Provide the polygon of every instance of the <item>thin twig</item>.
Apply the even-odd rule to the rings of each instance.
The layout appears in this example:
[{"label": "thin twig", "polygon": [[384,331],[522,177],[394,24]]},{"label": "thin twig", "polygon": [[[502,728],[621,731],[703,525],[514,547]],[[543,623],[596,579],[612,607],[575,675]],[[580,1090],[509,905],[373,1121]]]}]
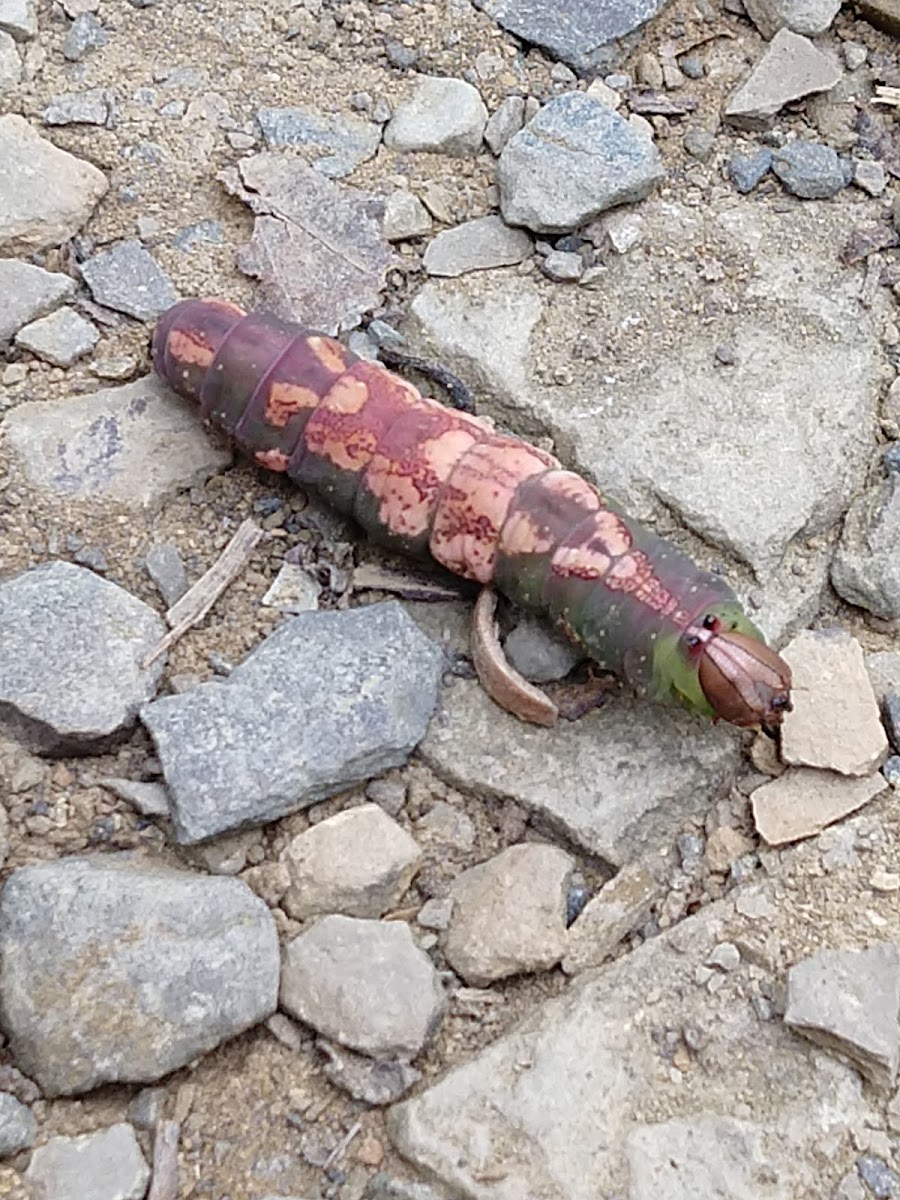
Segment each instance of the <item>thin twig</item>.
[{"label": "thin twig", "polygon": [[263,531],[254,521],[247,519],[240,526],[213,566],[166,612],[166,620],[172,627],[140,665],[145,670],[153,661],[170,648],[193,626],[203,619],[216,601],[247,564],[253,551],[263,535]]},{"label": "thin twig", "polygon": [[180,1136],[180,1124],[172,1119],[157,1123],[155,1134],[153,1157],[152,1180],[147,1200],[177,1200],[178,1190],[178,1164],[177,1155]]},{"label": "thin twig", "polygon": [[323,1166],[323,1170],[328,1170],[346,1151],[350,1144],[360,1131],[362,1127],[361,1122],[357,1121],[331,1152],[328,1157]]}]

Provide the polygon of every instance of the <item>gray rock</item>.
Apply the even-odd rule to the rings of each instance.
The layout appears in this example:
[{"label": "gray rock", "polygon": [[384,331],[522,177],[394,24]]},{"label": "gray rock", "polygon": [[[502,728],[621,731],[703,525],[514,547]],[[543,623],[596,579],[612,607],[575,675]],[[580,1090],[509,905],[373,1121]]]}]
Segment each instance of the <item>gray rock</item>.
[{"label": "gray rock", "polygon": [[586,905],[568,930],[562,968],[566,974],[573,975],[602,963],[627,935],[648,921],[652,908],[664,895],[664,886],[659,864],[643,858],[625,865]]},{"label": "gray rock", "polygon": [[141,815],[169,817],[169,801],[165,786],[159,783],[147,781],[137,781],[115,777],[102,777],[96,781],[101,786],[107,789],[127,802]]},{"label": "gray rock", "polygon": [[525,101],[523,97],[512,95],[505,98],[488,120],[484,132],[484,140],[495,155],[499,155],[511,137],[522,128],[525,118]]},{"label": "gray rock", "polygon": [[347,611],[306,613],[283,623],[223,681],[208,682],[184,695],[163,698],[145,707],[141,715],[155,742],[171,795],[173,819],[179,841],[193,842],[244,826],[270,821],[403,763],[422,737],[436,698],[444,658],[436,645],[424,636],[398,603],[390,602]]},{"label": "gray rock", "polygon": [[728,166],[729,176],[738,192],[746,194],[753,190],[771,168],[773,155],[771,149],[763,147],[751,155],[735,155],[729,162]]},{"label": "gray rock", "polygon": [[584,262],[580,254],[572,252],[553,250],[542,259],[540,264],[542,272],[549,278],[558,282],[577,282],[581,277],[584,270]]},{"label": "gray rock", "polygon": [[65,562],[53,562],[22,573],[0,585],[0,722],[33,749],[50,754],[102,752],[120,732],[133,725],[139,706],[154,695],[165,662],[162,657],[145,670],[140,663],[166,631],[157,613],[123,589],[88,570]]},{"label": "gray rock", "polygon": [[66,34],[63,43],[63,55],[68,61],[80,62],[89,51],[104,47],[109,42],[109,35],[98,18],[92,13],[80,13],[74,20]]},{"label": "gray rock", "polygon": [[56,366],[67,367],[91,352],[100,338],[95,326],[70,307],[64,306],[50,314],[26,325],[15,335],[15,345]]},{"label": "gray rock", "polygon": [[76,286],[75,281],[68,275],[50,272],[16,259],[0,259],[0,344],[9,340],[22,326],[41,317],[74,294]]},{"label": "gray rock", "polygon": [[18,869],[10,875],[0,898],[0,979],[2,1024],[20,1068],[36,1079],[48,1096],[80,1094],[107,1082],[152,1082],[266,1018],[276,1009],[279,972],[278,935],[269,909],[241,880],[197,875],[109,854],[91,858],[71,858]]},{"label": "gray rock", "polygon": [[0,1158],[6,1158],[32,1145],[37,1132],[37,1123],[31,1110],[8,1092],[0,1092]]},{"label": "gray rock", "polygon": [[765,128],[786,104],[814,93],[829,91],[841,78],[842,72],[838,64],[812,44],[808,39],[786,29],[780,29],[775,35],[748,79],[729,99],[724,109],[724,118],[736,126],[753,129]]},{"label": "gray rock", "polygon": [[432,220],[426,208],[416,196],[406,189],[400,188],[390,193],[386,201],[383,222],[384,237],[390,242],[401,241],[423,236],[429,232],[432,226]]},{"label": "gray rock", "polygon": [[546,624],[533,617],[525,616],[516,625],[505,640],[504,649],[511,664],[528,680],[537,683],[559,680],[565,677],[582,658],[582,653],[567,639]]},{"label": "gray rock", "polygon": [[[453,1070],[428,1089],[388,1111],[388,1130],[401,1155],[455,1195],[505,1200],[528,1196],[580,1200],[617,1197],[759,1200],[789,1200],[822,1194],[821,1139],[847,1135],[871,1111],[856,1073],[837,1061],[817,1061],[775,1021],[759,1022],[751,1005],[697,986],[694,977],[698,965],[719,938],[724,910],[714,906],[645,944],[538,1009],[466,1065]],[[658,1039],[661,1033],[686,1029],[702,1031],[702,1050],[692,1066],[676,1071]],[[658,1128],[661,1097],[685,1114],[676,1126]],[[747,1115],[748,1095],[765,1104],[765,1124],[757,1126]],[[744,1159],[740,1146],[765,1148],[763,1162],[752,1152]],[[666,1163],[666,1151],[685,1168],[677,1174]],[[723,1179],[719,1166],[727,1160],[734,1171]],[[653,1189],[654,1165],[663,1174]],[[640,1149],[646,1149],[646,1166],[639,1165]]]},{"label": "gray rock", "polygon": [[454,905],[442,948],[451,968],[471,986],[481,987],[516,974],[550,969],[559,963],[566,946],[566,898],[575,860],[557,847],[533,842],[510,847],[486,861],[461,873],[453,882],[450,892]]},{"label": "gray rock", "polygon": [[25,119],[15,114],[0,115],[0,160],[5,165],[0,180],[0,253],[27,254],[64,241],[79,231],[109,187],[105,175],[91,164],[59,149],[34,131]]},{"label": "gray rock", "polygon": [[141,1089],[129,1103],[126,1112],[127,1120],[138,1129],[152,1134],[155,1130],[158,1122],[164,1115],[167,1093],[165,1087],[147,1087]]},{"label": "gray rock", "polygon": [[879,196],[884,192],[887,182],[884,167],[880,162],[872,160],[853,160],[852,164],[853,172],[853,183],[863,191],[872,196]]},{"label": "gray rock", "polygon": [[393,1177],[379,1171],[370,1181],[365,1191],[363,1200],[445,1200],[445,1196],[426,1184]]},{"label": "gray rock", "polygon": [[378,918],[397,904],[411,882],[422,861],[422,853],[414,839],[376,804],[357,805],[318,823],[292,840],[283,855],[290,877],[290,885],[281,903],[289,915],[301,921],[318,914],[339,913],[360,918]]},{"label": "gray rock", "polygon": [[715,133],[711,130],[698,127],[690,127],[683,136],[683,144],[687,152],[694,158],[701,162],[706,162],[711,156],[715,143]]},{"label": "gray rock", "polygon": [[744,0],[747,13],[765,38],[771,39],[781,27],[785,27],[795,33],[812,37],[826,32],[840,9],[840,0]]},{"label": "gray rock", "polygon": [[375,1058],[414,1058],[434,1036],[445,1012],[446,1000],[440,980],[428,956],[416,946],[408,926],[401,922],[382,922],[332,915],[321,918],[307,931],[287,944],[282,970],[280,1001],[285,1010],[331,1040]]},{"label": "gray rock", "polygon": [[222,245],[225,239],[225,233],[221,222],[214,220],[203,220],[181,228],[172,238],[172,246],[184,252],[189,252],[198,246],[209,245]]},{"label": "gray rock", "polygon": [[857,1168],[860,1178],[866,1185],[876,1200],[889,1200],[900,1195],[900,1176],[882,1159],[869,1155],[864,1155],[857,1158]]},{"label": "gray rock", "polygon": [[319,1039],[316,1047],[326,1055],[324,1073],[332,1083],[363,1103],[380,1106],[396,1102],[422,1078],[422,1073],[407,1062],[393,1059],[375,1059],[332,1045],[323,1039]]},{"label": "gray rock", "polygon": [[109,97],[106,90],[97,88],[78,93],[68,93],[54,97],[42,114],[45,124],[55,126],[78,124],[105,125],[109,117],[110,111]]},{"label": "gray rock", "polygon": [[[494,705],[476,683],[460,680],[445,692],[442,710],[432,723],[419,753],[440,776],[463,791],[516,801],[576,843],[615,866],[678,834],[690,817],[704,813],[709,799],[731,773],[737,758],[737,745],[725,730],[653,705],[618,699],[574,723],[563,723],[551,730],[526,726]],[[510,747],[509,753],[497,754],[498,744]]]},{"label": "gray rock", "polygon": [[148,573],[159,591],[167,608],[171,608],[188,590],[188,581],[184,564],[177,546],[170,542],[156,543],[147,553],[145,563]]},{"label": "gray rock", "polygon": [[429,244],[424,256],[423,264],[427,273],[433,276],[456,277],[475,270],[518,264],[530,255],[532,248],[531,238],[522,229],[512,229],[496,214],[468,221],[454,228],[440,232]]},{"label": "gray rock", "polygon": [[544,48],[554,57],[561,59],[580,73],[589,77],[606,72],[621,58],[621,52],[614,42],[633,32],[665,8],[665,0],[632,0],[614,4],[598,4],[592,0],[563,0],[551,6],[532,0],[477,0],[477,4],[504,28],[527,42]]},{"label": "gray rock", "polygon": [[131,1125],[120,1122],[105,1129],[75,1137],[53,1137],[34,1152],[25,1177],[36,1196],[56,1200],[143,1200],[151,1174]]},{"label": "gray rock", "polygon": [[781,653],[792,670],[794,708],[785,715],[781,740],[781,757],[787,764],[820,768],[846,775],[867,776],[877,769],[887,754],[888,745],[875,694],[867,672],[861,646],[855,639],[839,629],[821,631],[801,631]]},{"label": "gray rock", "polygon": [[884,942],[863,950],[823,950],[793,966],[788,973],[788,993],[785,1023],[812,1040],[849,1057],[870,1080],[886,1089],[893,1085],[900,1062],[900,1030],[897,1019],[900,1002],[900,952],[894,944]]},{"label": "gray rock", "polygon": [[285,562],[281,567],[277,576],[262,598],[261,604],[268,607],[274,607],[280,611],[296,615],[300,613],[318,609],[322,588],[318,581],[305,569],[296,564]]},{"label": "gray rock", "polygon": [[21,56],[14,39],[10,34],[0,30],[0,96],[16,92],[21,83],[23,68]]},{"label": "gray rock", "polygon": [[37,33],[37,9],[36,0],[0,0],[0,29],[12,36],[16,41],[23,42],[33,39]]},{"label": "gray rock", "polygon": [[210,437],[193,411],[154,377],[148,376],[134,383],[57,401],[28,402],[16,407],[4,419],[4,434],[15,463],[34,487],[64,500],[104,503],[110,501],[137,508],[154,507],[175,491],[203,481],[231,462],[231,451],[223,442]]},{"label": "gray rock", "polygon": [[502,214],[509,224],[525,226],[539,233],[564,233],[583,224],[608,208],[645,198],[665,175],[656,147],[636,133],[624,119],[601,102],[579,92],[570,92],[548,101],[528,124],[508,141],[499,159],[498,170]]},{"label": "gray rock", "polygon": [[798,140],[788,144],[775,152],[772,161],[772,169],[790,193],[805,199],[822,199],[831,197],[844,188],[847,182],[838,156],[832,148],[818,143]]},{"label": "gray rock", "polygon": [[81,264],[81,273],[95,300],[101,304],[139,319],[148,321],[155,318],[178,300],[178,293],[169,279],[139,241],[132,239],[94,256]]},{"label": "gray rock", "polygon": [[464,156],[474,155],[480,150],[488,113],[477,89],[463,80],[444,77],[422,76],[411,98],[398,106],[384,132],[385,145],[397,151],[425,151]]},{"label": "gray rock", "polygon": [[839,545],[832,564],[831,579],[836,591],[846,600],[884,619],[893,620],[900,615],[900,477],[891,473],[886,479],[854,501],[847,515]]},{"label": "gray rock", "polygon": [[258,109],[256,115],[268,148],[308,147],[319,154],[313,162],[314,168],[329,178],[342,178],[352,173],[355,168],[375,155],[381,140],[381,129],[379,124],[342,114],[326,115],[308,107],[265,107]]}]

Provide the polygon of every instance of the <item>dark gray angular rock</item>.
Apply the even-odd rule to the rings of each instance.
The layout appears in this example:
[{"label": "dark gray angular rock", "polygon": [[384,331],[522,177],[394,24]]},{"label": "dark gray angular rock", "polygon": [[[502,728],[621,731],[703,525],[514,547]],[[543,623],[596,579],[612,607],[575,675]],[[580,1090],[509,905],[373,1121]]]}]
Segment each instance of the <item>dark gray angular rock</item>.
[{"label": "dark gray angular rock", "polygon": [[311,108],[301,107],[265,107],[258,110],[256,115],[269,149],[288,147],[308,147],[323,153],[311,164],[320,172],[330,178],[341,178],[351,173],[358,165],[374,156],[381,141],[381,128],[377,124],[354,117],[322,114]]},{"label": "dark gray angular rock", "polygon": [[82,396],[27,402],[16,407],[4,420],[5,441],[16,465],[33,486],[59,499],[103,503],[110,501],[130,507],[154,507],[173,491],[203,481],[231,462],[232,454],[225,442],[212,437],[202,426],[197,414],[155,377],[147,376],[133,383]]},{"label": "dark gray angular rock", "polygon": [[614,43],[635,30],[660,12],[666,6],[666,0],[623,0],[614,4],[598,3],[594,0],[562,0],[551,5],[542,0],[476,0],[477,4],[505,29],[528,42],[539,46],[566,62],[580,73],[590,75],[608,70],[617,63],[619,55]]},{"label": "dark gray angular rock", "polygon": [[45,124],[55,126],[78,124],[104,125],[108,121],[110,110],[109,95],[105,89],[98,88],[78,93],[67,93],[55,97],[45,109],[42,115]]},{"label": "dark gray angular rock", "polygon": [[148,572],[161,595],[167,607],[172,607],[184,594],[188,589],[188,581],[186,571],[178,548],[172,542],[156,543],[147,553],[145,563]]},{"label": "dark gray angular rock", "polygon": [[898,1025],[898,1007],[900,1003],[900,952],[893,943],[881,943],[864,950],[824,950],[794,965],[788,973],[788,997],[784,1020],[787,1025],[814,1041],[849,1057],[868,1078],[883,1088],[892,1087],[900,1061],[900,1029]]},{"label": "dark gray angular rock", "polygon": [[152,1082],[271,1015],[276,1006],[279,972],[278,937],[269,908],[242,881],[228,877],[197,875],[117,855],[47,862],[13,871],[0,897],[0,1019],[18,1065],[51,1096],[80,1094],[105,1082]]},{"label": "dark gray angular rock", "polygon": [[58,304],[72,296],[76,287],[75,280],[64,274],[50,272],[16,259],[0,259],[0,343],[8,342],[22,326],[47,314]]},{"label": "dark gray angular rock", "polygon": [[280,996],[281,1007],[331,1040],[375,1058],[412,1058],[422,1050],[436,1032],[446,1009],[446,998],[440,979],[429,957],[416,946],[408,926],[400,921],[375,921],[332,915],[324,917],[285,947]]},{"label": "dark gray angular rock", "polygon": [[152,320],[178,300],[179,296],[172,283],[153,258],[135,238],[94,256],[81,264],[81,273],[95,300],[101,304],[141,320]]},{"label": "dark gray angular rock", "polygon": [[143,1156],[132,1126],[123,1122],[101,1130],[76,1137],[54,1137],[35,1151],[25,1176],[37,1197],[50,1197],[54,1200],[143,1200],[150,1177],[150,1170]]},{"label": "dark gray angular rock", "polygon": [[31,1110],[8,1092],[1,1092],[0,1097],[0,1158],[5,1158],[31,1146],[37,1133],[37,1123]]},{"label": "dark gray angular rock", "polygon": [[103,47],[108,43],[109,36],[99,19],[93,13],[80,13],[75,19],[67,32],[63,42],[63,56],[70,61],[80,61],[91,50]]},{"label": "dark gray angular rock", "polygon": [[838,156],[832,148],[819,143],[797,140],[775,152],[772,159],[772,169],[789,192],[804,199],[823,199],[831,197],[844,188],[848,183]]},{"label": "dark gray angular rock", "polygon": [[145,707],[141,715],[156,744],[172,801],[172,815],[179,842],[195,842],[226,831],[270,821],[402,764],[423,736],[436,699],[443,659],[440,649],[424,635],[398,603],[390,602],[342,612],[308,612],[285,622],[222,681],[208,682],[184,695],[163,698]]},{"label": "dark gray angular rock", "polygon": [[502,214],[509,224],[522,225],[541,233],[563,233],[578,227],[611,207],[645,198],[665,175],[656,147],[611,108],[582,92],[569,92],[546,103],[526,126],[510,139],[500,155],[498,170]]},{"label": "dark gray angular rock", "polygon": [[753,190],[770,169],[772,164],[772,150],[766,147],[762,147],[755,153],[751,155],[736,155],[729,161],[728,168],[729,176],[738,192],[746,194]]},{"label": "dark gray angular rock", "polygon": [[0,723],[34,749],[44,753],[98,753],[108,747],[115,736],[134,723],[139,707],[155,694],[164,663],[163,656],[145,670],[139,664],[166,632],[163,622],[151,608],[118,586],[85,569],[65,562],[53,562],[23,573],[0,585]]},{"label": "dark gray angular rock", "polygon": [[900,615],[900,476],[892,474],[873,489],[853,502],[847,515],[839,546],[832,563],[831,578],[836,591],[845,599],[883,619],[892,620]]}]

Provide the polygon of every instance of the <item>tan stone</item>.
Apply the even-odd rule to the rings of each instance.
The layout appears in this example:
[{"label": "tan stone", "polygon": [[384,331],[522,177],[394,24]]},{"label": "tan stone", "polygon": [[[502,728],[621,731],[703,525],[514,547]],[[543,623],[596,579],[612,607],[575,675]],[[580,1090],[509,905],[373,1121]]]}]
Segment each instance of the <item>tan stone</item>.
[{"label": "tan stone", "polygon": [[752,794],[751,801],[757,830],[769,845],[776,846],[814,836],[829,825],[854,812],[888,787],[884,777],[878,774],[863,778],[848,778],[834,772],[803,768],[793,768],[777,779],[763,785]]}]

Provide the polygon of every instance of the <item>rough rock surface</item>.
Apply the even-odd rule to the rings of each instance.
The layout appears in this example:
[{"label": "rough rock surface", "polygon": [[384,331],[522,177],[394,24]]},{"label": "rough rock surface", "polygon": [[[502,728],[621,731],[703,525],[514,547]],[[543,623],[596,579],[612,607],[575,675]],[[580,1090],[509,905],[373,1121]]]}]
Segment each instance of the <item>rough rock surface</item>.
[{"label": "rough rock surface", "polygon": [[151,1171],[144,1158],[132,1126],[123,1122],[95,1132],[77,1137],[54,1137],[35,1151],[25,1176],[37,1200],[118,1200],[140,1200],[145,1194]]},{"label": "rough rock surface", "polygon": [[761,786],[751,794],[756,829],[769,845],[778,846],[811,836],[860,808],[882,792],[886,786],[884,778],[879,774],[850,778],[832,771],[800,767],[790,769],[778,778]]},{"label": "rough rock surface", "polygon": [[75,282],[70,276],[59,273],[50,272],[17,259],[0,259],[0,344],[8,341],[25,325],[45,315],[58,304],[70,298],[75,290]]},{"label": "rough rock surface", "polygon": [[32,485],[63,500],[111,501],[137,507],[157,505],[175,490],[203,480],[231,462],[231,450],[201,426],[196,413],[153,376],[148,376],[133,383],[58,402],[27,402],[15,408],[4,420],[5,437],[21,470]]},{"label": "rough rock surface", "polygon": [[775,34],[766,51],[745,82],[728,101],[724,110],[725,119],[736,125],[753,129],[765,127],[786,104],[814,93],[828,91],[838,83],[842,74],[838,64],[814,46],[808,39],[786,29],[781,29]]},{"label": "rough rock surface", "polygon": [[339,913],[360,918],[378,918],[399,902],[421,862],[421,852],[415,840],[376,804],[364,804],[349,809],[319,823],[293,839],[285,852],[284,861],[290,875],[290,885],[282,901],[285,911],[298,920],[325,913]]},{"label": "rough rock surface", "polygon": [[181,696],[164,697],[143,709],[141,717],[154,739],[170,793],[174,826],[180,842],[194,842],[243,826],[268,822],[403,763],[424,734],[437,694],[444,659],[439,648],[422,634],[396,601],[348,611],[304,613],[281,625],[222,682],[209,682]]},{"label": "rough rock surface", "polygon": [[503,218],[511,225],[523,225],[539,233],[563,233],[582,225],[610,207],[644,199],[662,179],[664,172],[655,146],[638,135],[622,117],[601,102],[580,92],[571,92],[550,100],[503,148],[497,169]]},{"label": "rough rock surface", "polygon": [[21,1103],[12,1095],[6,1092],[0,1092],[0,1158],[5,1158],[31,1146],[37,1131],[37,1123],[30,1109]]},{"label": "rough rock surface", "polygon": [[841,542],[832,564],[831,579],[836,591],[851,604],[861,606],[880,618],[893,620],[900,616],[900,483],[898,475],[892,474],[873,490],[854,501],[848,513],[842,533]]},{"label": "rough rock surface", "polygon": [[480,149],[488,113],[477,89],[469,83],[457,79],[423,76],[419,80],[412,97],[398,107],[384,132],[385,145],[393,149],[407,151],[428,151],[458,155],[473,155]]},{"label": "rough rock surface", "polygon": [[268,1017],[275,1010],[278,986],[278,941],[270,910],[240,880],[205,877],[120,857],[71,858],[18,869],[9,878],[0,897],[0,1018],[19,1067],[37,1080],[47,1095],[79,1094],[106,1082],[155,1080]]},{"label": "rough rock surface", "polygon": [[0,584],[0,722],[34,749],[44,753],[89,753],[104,750],[112,738],[134,723],[140,706],[154,695],[164,666],[164,657],[144,669],[140,663],[165,633],[165,625],[153,610],[123,589],[84,568],[62,561],[43,565]]},{"label": "rough rock surface", "polygon": [[438,234],[429,244],[423,260],[424,268],[430,275],[452,277],[461,275],[473,270],[486,269],[519,263],[531,253],[532,241],[523,230],[510,229],[501,218],[492,215],[473,220]]},{"label": "rough rock surface", "polygon": [[77,232],[108,189],[107,177],[92,164],[59,149],[41,136],[20,115],[8,114],[0,117],[0,162],[7,164],[0,178],[0,254],[28,254],[48,246],[57,245]]},{"label": "rough rock surface", "polygon": [[[439,775],[476,794],[514,800],[564,832],[571,840],[617,866],[649,846],[671,839],[691,812],[700,812],[736,764],[736,743],[726,731],[653,705],[617,699],[578,721],[547,730],[524,725],[498,708],[475,683],[458,681],[444,693],[442,709],[433,721],[420,751]],[[514,754],[497,754],[504,744],[516,747]]]},{"label": "rough rock surface", "polygon": [[409,927],[401,922],[380,922],[333,915],[321,918],[310,929],[290,942],[285,949],[281,985],[281,1005],[291,1014],[334,1041],[375,1058],[413,1058],[435,1035],[447,1005],[440,980],[428,956],[415,945]]},{"label": "rough rock surface", "polygon": [[565,954],[561,967],[567,974],[574,975],[590,967],[600,965],[627,935],[647,921],[653,906],[663,895],[660,864],[641,859],[626,865],[590,900],[567,932]]},{"label": "rough rock surface", "polygon": [[556,846],[529,843],[509,847],[488,861],[463,872],[454,881],[450,893],[454,906],[442,948],[451,967],[471,986],[484,987],[497,980],[523,972],[550,969],[560,961],[566,945],[566,897],[575,860]]}]

